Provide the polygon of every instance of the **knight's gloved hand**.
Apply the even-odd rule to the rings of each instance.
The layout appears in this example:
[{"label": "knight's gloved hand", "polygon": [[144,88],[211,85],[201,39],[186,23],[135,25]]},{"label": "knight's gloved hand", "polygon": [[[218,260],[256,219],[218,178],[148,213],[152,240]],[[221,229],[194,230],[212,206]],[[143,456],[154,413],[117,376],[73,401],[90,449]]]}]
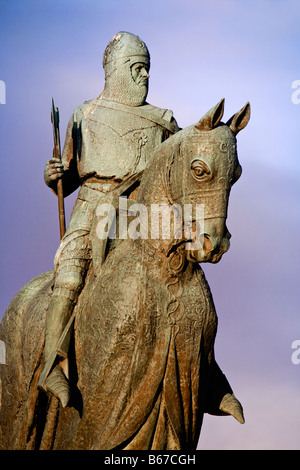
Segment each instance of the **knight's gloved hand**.
[{"label": "knight's gloved hand", "polygon": [[243,413],[243,409],[241,404],[236,398],[233,394],[232,394],[227,393],[223,398],[220,404],[219,409],[225,413],[232,415],[236,420],[242,424],[244,424],[245,421]]},{"label": "knight's gloved hand", "polygon": [[64,173],[64,168],[62,163],[60,159],[56,158],[51,158],[46,164],[44,171],[44,177],[45,183],[49,186],[58,179],[62,177]]}]

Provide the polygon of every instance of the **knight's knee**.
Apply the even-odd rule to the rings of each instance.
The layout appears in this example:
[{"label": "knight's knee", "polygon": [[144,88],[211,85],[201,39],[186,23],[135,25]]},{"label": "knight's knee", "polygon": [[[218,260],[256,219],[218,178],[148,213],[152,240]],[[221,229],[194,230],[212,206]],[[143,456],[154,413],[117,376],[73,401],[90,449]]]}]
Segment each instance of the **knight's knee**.
[{"label": "knight's knee", "polygon": [[54,288],[54,294],[59,295],[75,300],[81,290],[83,286],[84,281],[84,277],[81,272],[61,270],[58,274],[56,280]]},{"label": "knight's knee", "polygon": [[58,287],[62,287],[71,290],[76,291],[81,287],[83,282],[83,278],[82,274],[78,272],[72,271],[67,272],[61,271],[58,275],[56,281],[56,286]]}]

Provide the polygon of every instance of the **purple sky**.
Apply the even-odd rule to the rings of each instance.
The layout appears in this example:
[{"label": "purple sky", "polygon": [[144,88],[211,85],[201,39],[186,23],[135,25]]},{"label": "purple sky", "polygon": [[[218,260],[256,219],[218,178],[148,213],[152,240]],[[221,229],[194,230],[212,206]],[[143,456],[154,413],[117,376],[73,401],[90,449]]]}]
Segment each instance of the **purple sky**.
[{"label": "purple sky", "polygon": [[[199,449],[300,449],[300,366],[292,363],[292,342],[300,337],[299,248],[300,150],[300,105],[292,102],[292,82],[299,80],[300,8],[298,0],[255,0],[248,2],[221,0],[210,2],[199,0],[106,1],[52,0],[0,1],[1,80],[6,83],[6,104],[0,104],[0,125],[2,192],[0,203],[1,233],[1,275],[0,319],[14,294],[27,282],[38,274],[53,268],[53,259],[59,240],[57,201],[43,181],[43,168],[52,151],[52,132],[50,118],[50,104],[52,95],[60,111],[62,144],[67,123],[75,106],[99,95],[103,87],[102,53],[110,38],[122,29],[139,35],[148,45],[152,60],[148,101],[155,105],[172,109],[181,128],[191,124],[225,96],[225,121],[249,100],[253,109],[249,126],[238,135],[238,149],[243,175],[231,192],[228,227],[232,234],[231,248],[219,264],[203,266],[211,287],[219,318],[216,352],[218,362],[244,407],[246,423],[242,426],[232,418],[205,417]],[[72,195],[66,201],[68,215],[75,200]]]}]

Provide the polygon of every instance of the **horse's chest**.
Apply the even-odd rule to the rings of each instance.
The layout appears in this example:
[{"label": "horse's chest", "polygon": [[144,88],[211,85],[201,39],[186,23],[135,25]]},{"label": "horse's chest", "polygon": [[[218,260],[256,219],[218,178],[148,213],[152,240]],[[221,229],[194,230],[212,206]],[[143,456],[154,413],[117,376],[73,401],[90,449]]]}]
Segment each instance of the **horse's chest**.
[{"label": "horse's chest", "polygon": [[211,335],[214,337],[217,325],[217,318],[209,287],[201,270],[186,279],[179,280],[177,290],[173,287],[166,312],[171,324],[177,326],[177,335],[181,336],[186,342],[197,341],[204,335]]},{"label": "horse's chest", "polygon": [[144,301],[148,313],[146,323],[148,327],[144,333],[144,339],[148,338],[151,343],[153,340],[153,335],[157,337],[166,335],[167,331],[172,332],[175,336],[177,345],[182,349],[198,350],[203,339],[209,350],[214,340],[217,326],[217,318],[210,290],[202,270],[198,271],[181,273],[174,275],[169,274],[161,277],[161,283],[157,282],[157,278],[151,282],[152,275],[146,282],[145,297]]}]

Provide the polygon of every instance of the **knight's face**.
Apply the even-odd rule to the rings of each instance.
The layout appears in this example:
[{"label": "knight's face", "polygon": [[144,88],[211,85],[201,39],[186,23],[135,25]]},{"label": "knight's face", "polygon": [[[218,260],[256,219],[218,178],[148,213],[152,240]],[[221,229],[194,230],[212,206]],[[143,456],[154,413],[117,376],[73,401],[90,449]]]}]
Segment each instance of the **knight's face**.
[{"label": "knight's face", "polygon": [[111,70],[106,76],[105,89],[105,98],[130,106],[140,106],[144,104],[148,93],[149,65],[145,62],[138,61],[134,58],[130,60],[125,58],[124,60],[109,65]]},{"label": "knight's face", "polygon": [[148,85],[150,61],[150,54],[144,42],[137,36],[127,32],[121,31],[113,37],[106,47],[103,58],[103,65],[105,72],[105,87],[102,98],[118,102],[130,106],[140,106],[144,104],[148,93]]},{"label": "knight's face", "polygon": [[144,85],[148,86],[149,72],[149,67],[148,65],[144,63],[139,62],[134,64],[133,64],[131,68],[131,74],[134,81],[137,85]]}]

